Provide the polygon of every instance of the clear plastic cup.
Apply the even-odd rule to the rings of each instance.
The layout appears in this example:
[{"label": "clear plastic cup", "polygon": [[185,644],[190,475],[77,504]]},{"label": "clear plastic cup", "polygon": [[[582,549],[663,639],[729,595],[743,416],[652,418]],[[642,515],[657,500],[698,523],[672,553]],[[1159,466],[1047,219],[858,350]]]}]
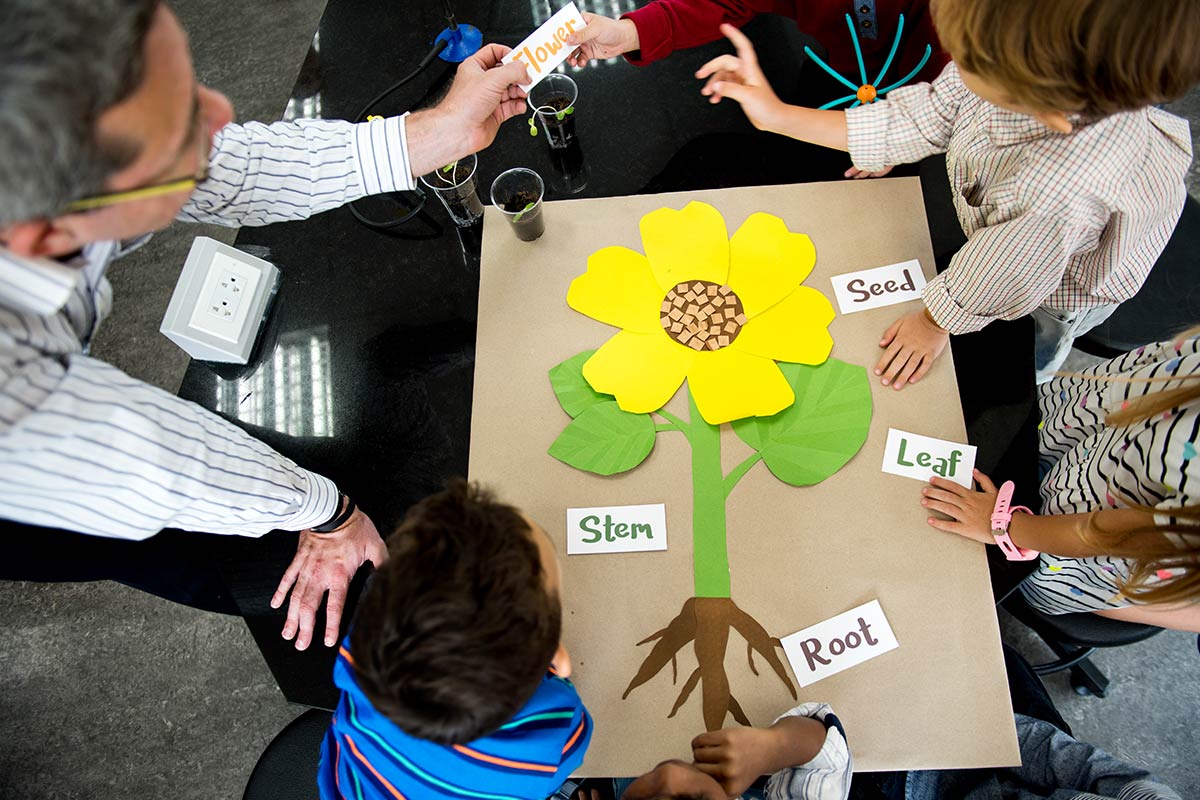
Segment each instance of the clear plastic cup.
[{"label": "clear plastic cup", "polygon": [[421,183],[436,194],[457,226],[469,227],[475,224],[483,215],[483,205],[478,196],[475,178],[477,158],[472,154],[420,177]]},{"label": "clear plastic cup", "polygon": [[578,87],[575,81],[568,76],[560,73],[552,73],[539,82],[530,92],[528,101],[551,149],[555,150],[565,148],[575,141],[575,116],[577,109]]},{"label": "clear plastic cup", "polygon": [[513,168],[504,172],[496,178],[491,187],[491,198],[495,207],[505,215],[518,238],[523,241],[533,241],[540,237],[545,230],[543,211],[544,184],[538,173],[526,168]]}]

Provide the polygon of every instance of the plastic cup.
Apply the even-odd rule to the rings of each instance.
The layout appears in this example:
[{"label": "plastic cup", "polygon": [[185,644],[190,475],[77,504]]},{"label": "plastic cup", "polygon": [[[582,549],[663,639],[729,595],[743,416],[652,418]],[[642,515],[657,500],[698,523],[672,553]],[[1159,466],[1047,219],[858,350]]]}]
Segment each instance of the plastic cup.
[{"label": "plastic cup", "polygon": [[560,73],[551,73],[531,89],[528,100],[539,126],[544,133],[550,148],[555,150],[568,147],[575,139],[575,115],[577,110],[578,86],[572,78]]},{"label": "plastic cup", "polygon": [[523,241],[534,241],[544,233],[543,204],[544,184],[540,176],[534,171],[524,168],[513,168],[504,172],[496,178],[491,187],[492,204],[505,215],[518,238]]},{"label": "plastic cup", "polygon": [[421,183],[436,194],[457,226],[468,227],[475,224],[483,215],[483,205],[477,194],[475,175],[478,159],[472,154],[420,177]]}]

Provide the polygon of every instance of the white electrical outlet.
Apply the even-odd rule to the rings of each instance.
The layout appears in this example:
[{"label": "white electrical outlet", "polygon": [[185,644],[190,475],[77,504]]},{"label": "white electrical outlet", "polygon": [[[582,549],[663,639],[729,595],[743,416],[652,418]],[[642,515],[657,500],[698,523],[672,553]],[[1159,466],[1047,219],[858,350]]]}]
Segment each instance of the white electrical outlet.
[{"label": "white electrical outlet", "polygon": [[193,310],[189,325],[196,330],[203,331],[230,342],[236,343],[246,320],[262,273],[219,252],[214,254],[209,271],[201,288],[198,302]]},{"label": "white electrical outlet", "polygon": [[278,283],[279,271],[268,262],[207,237],[196,236],[160,328],[164,334],[196,359],[246,364]]}]

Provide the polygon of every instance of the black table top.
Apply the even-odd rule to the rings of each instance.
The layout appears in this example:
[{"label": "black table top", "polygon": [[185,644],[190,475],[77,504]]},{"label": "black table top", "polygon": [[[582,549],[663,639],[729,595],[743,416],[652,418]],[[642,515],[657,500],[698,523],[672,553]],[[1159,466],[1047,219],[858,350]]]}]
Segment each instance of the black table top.
[{"label": "black table top", "polygon": [[[412,222],[384,232],[364,228],[343,208],[307,220],[241,230],[236,245],[274,262],[282,271],[281,286],[266,331],[249,366],[235,369],[192,362],[179,394],[222,414],[309,469],[325,474],[359,502],[386,537],[414,501],[439,488],[447,477],[467,474],[478,286],[479,228],[457,230],[432,196]],[[483,201],[494,177],[512,166],[529,166],[547,179],[547,200],[840,179],[848,156],[753,130],[733,102],[709,105],[692,73],[706,60],[730,48],[719,42],[637,69],[618,59],[570,72],[581,88],[575,116],[579,149],[553,159],[542,137],[532,138],[525,120],[511,120],[479,159],[477,179]],[[412,69],[445,24],[438,1],[420,0],[400,5],[382,0],[330,0],[294,91],[294,107],[325,118],[353,119],[370,99]],[[979,447],[978,466],[1034,489],[1036,441],[1032,423],[1032,324],[1021,319],[953,340],[952,344],[970,441]],[[257,539],[217,536],[227,582],[287,699],[330,708],[337,700],[330,676],[335,651],[316,643],[301,654],[279,636],[285,614],[269,609],[268,600],[294,551],[296,534],[279,532]],[[764,17],[747,27],[781,96],[822,102],[839,92],[810,66],[800,69],[803,41],[790,21]],[[515,45],[552,13],[545,2],[458,0],[457,20],[480,27],[486,41]],[[896,175],[920,175],[939,270],[964,240],[949,199],[943,160],[935,159],[896,170]],[[430,104],[446,86],[454,68],[439,61],[372,111],[391,115]],[[394,202],[377,197],[359,205],[371,219],[397,214]]]}]

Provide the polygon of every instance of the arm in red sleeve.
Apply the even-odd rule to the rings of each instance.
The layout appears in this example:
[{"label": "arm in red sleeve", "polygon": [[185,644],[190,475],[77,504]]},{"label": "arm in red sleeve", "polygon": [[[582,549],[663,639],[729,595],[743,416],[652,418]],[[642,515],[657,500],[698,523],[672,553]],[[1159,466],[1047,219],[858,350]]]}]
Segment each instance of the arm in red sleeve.
[{"label": "arm in red sleeve", "polygon": [[720,24],[727,23],[740,27],[760,13],[773,13],[793,17],[797,15],[796,0],[655,0],[645,7],[622,15],[621,19],[631,19],[637,28],[641,50],[625,54],[632,64],[640,66],[662,59],[676,50],[699,46],[721,38]]}]

